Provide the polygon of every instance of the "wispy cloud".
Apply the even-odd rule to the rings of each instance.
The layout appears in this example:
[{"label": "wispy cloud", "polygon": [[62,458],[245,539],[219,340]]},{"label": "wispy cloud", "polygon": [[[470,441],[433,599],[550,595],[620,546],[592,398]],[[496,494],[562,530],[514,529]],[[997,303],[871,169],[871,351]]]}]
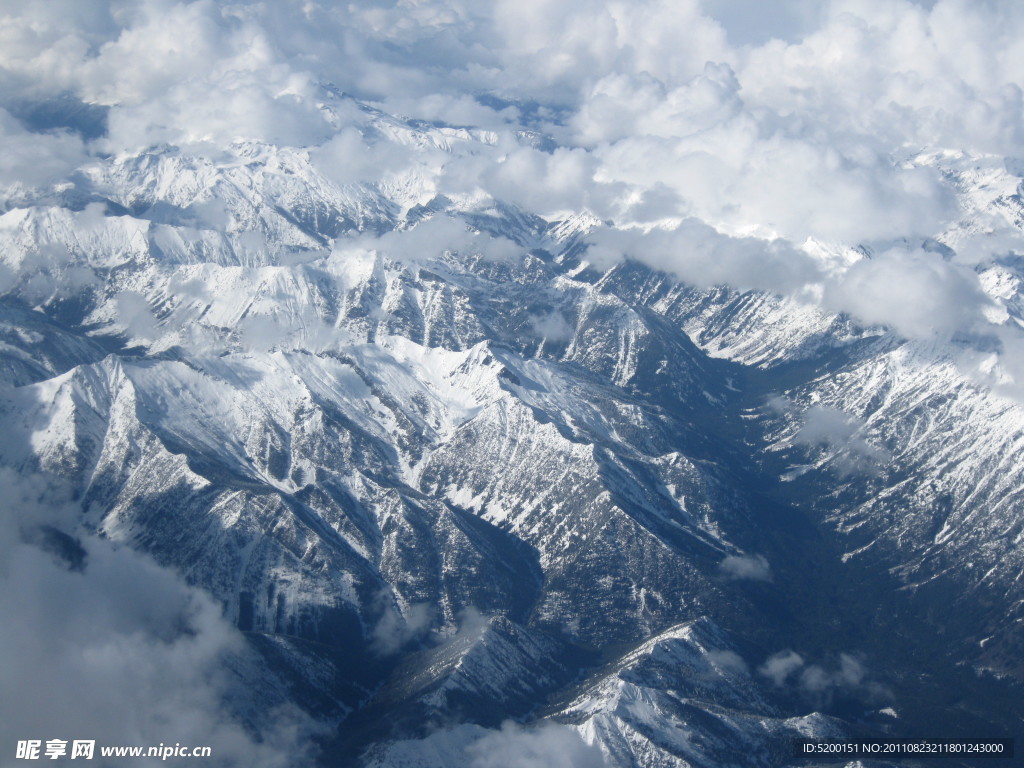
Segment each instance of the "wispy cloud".
[{"label": "wispy cloud", "polygon": [[876,472],[892,459],[890,451],[869,441],[869,425],[854,415],[832,407],[821,405],[813,405],[802,414],[802,422],[793,438],[793,442],[800,445],[824,448],[831,453],[830,464],[843,473],[862,471]]}]

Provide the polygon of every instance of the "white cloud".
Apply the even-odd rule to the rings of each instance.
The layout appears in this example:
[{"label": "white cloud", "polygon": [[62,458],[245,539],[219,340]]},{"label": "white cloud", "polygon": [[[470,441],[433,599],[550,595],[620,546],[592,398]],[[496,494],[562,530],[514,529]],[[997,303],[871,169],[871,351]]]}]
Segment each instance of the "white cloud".
[{"label": "white cloud", "polygon": [[712,649],[707,652],[708,661],[715,667],[731,673],[745,675],[749,674],[749,670],[746,663],[739,655],[732,651],[721,649]]},{"label": "white cloud", "polygon": [[502,155],[497,162],[489,162],[480,171],[480,183],[494,198],[510,202],[541,214],[555,214],[561,211],[574,211],[595,206],[591,198],[595,192],[601,193],[594,180],[597,164],[596,160],[582,149],[559,148],[549,153],[526,147],[515,147]]},{"label": "white cloud", "polygon": [[602,753],[596,746],[586,743],[575,730],[570,727],[548,722],[532,728],[524,728],[507,721],[500,730],[489,732],[467,748],[472,768],[604,768],[607,764]]},{"label": "white cloud", "polygon": [[69,13],[65,3],[29,3],[7,19],[10,44],[0,56],[0,63],[8,73],[5,96],[54,95],[70,90],[85,101],[113,105],[109,117],[110,138],[102,143],[110,150],[136,150],[160,143],[184,144],[206,142],[223,145],[235,139],[252,138],[301,146],[325,140],[329,131],[312,97],[310,76],[275,48],[274,32],[245,13],[204,0],[188,3],[168,3],[155,1],[126,6],[115,2],[89,4],[97,22],[87,22],[81,11]]},{"label": "white cloud", "polygon": [[[803,248],[808,238],[824,243],[915,242],[938,235],[959,216],[952,188],[937,170],[912,159],[925,147],[1024,157],[1024,10],[1014,4],[864,0],[787,0],[772,12],[752,13],[731,0],[623,2],[619,0],[504,0],[483,6],[463,0],[355,4],[168,2],[26,2],[6,4],[0,34],[0,105],[63,94],[108,106],[109,135],[89,143],[71,135],[30,133],[6,112],[0,112],[0,133],[12,149],[0,163],[0,184],[47,186],[68,177],[96,151],[132,151],[161,142],[202,149],[253,139],[309,148],[310,163],[327,179],[339,184],[416,181],[425,195],[440,192],[465,200],[491,196],[544,215],[587,209],[617,226],[594,233],[591,257],[601,265],[627,254],[700,286],[721,284],[794,296],[919,339],[992,328],[984,313],[991,308],[968,265],[983,263],[998,249],[1024,249],[1020,233],[1001,230],[998,237],[964,236],[964,255],[949,261],[927,251],[887,247],[844,270],[827,269]],[[487,126],[492,146],[454,140],[447,146],[407,146],[407,139],[369,129],[367,114],[333,100],[329,114],[321,85],[326,82],[414,118]],[[516,133],[519,119],[551,135],[561,146],[531,146]],[[751,30],[761,19],[778,39]],[[480,94],[514,100],[484,104]]]},{"label": "white cloud", "polygon": [[842,124],[843,115],[812,112],[806,116],[782,115],[769,106],[750,105],[745,84],[727,65],[709,63],[700,76],[674,87],[648,77],[615,76],[601,81],[573,119],[578,141],[593,144],[593,152],[602,162],[597,175],[607,182],[619,182],[644,188],[658,183],[676,192],[682,202],[679,215],[694,215],[732,233],[754,233],[764,238],[783,237],[798,243],[809,237],[833,241],[858,241],[938,232],[953,212],[951,197],[938,174],[927,168],[899,165],[889,156],[902,145],[879,146],[872,136],[850,136],[830,123]]},{"label": "white cloud", "polygon": [[800,655],[790,649],[775,654],[770,657],[758,668],[758,672],[769,679],[777,686],[781,686],[791,674],[803,667],[804,661]]},{"label": "white cloud", "polygon": [[480,255],[490,259],[501,260],[511,258],[520,254],[523,250],[509,239],[473,231],[464,222],[446,215],[437,215],[418,222],[415,226],[405,230],[390,231],[378,236],[363,234],[350,240],[339,240],[330,263],[342,273],[345,254],[354,251],[359,253],[374,252],[397,261],[415,263],[440,256],[448,251],[471,255]]},{"label": "white cloud", "polygon": [[870,679],[869,670],[857,654],[839,653],[837,663],[829,665],[807,664],[802,656],[791,650],[785,650],[772,655],[757,669],[759,673],[770,680],[777,687],[788,686],[818,706],[824,705],[836,695],[853,696],[874,703],[892,699],[891,691]]},{"label": "white cloud", "polygon": [[0,685],[7,694],[0,698],[0,737],[7,745],[26,738],[96,739],[98,745],[177,743],[210,746],[219,763],[273,767],[289,765],[308,746],[309,724],[294,712],[279,712],[281,728],[272,727],[257,736],[248,732],[224,706],[225,697],[233,683],[227,670],[226,659],[246,653],[242,636],[222,618],[220,607],[204,594],[185,585],[180,578],[141,555],[83,533],[76,523],[79,510],[58,480],[0,469],[0,607],[8,625],[0,637]]},{"label": "white cloud", "polygon": [[568,341],[573,337],[574,329],[561,313],[556,310],[546,314],[530,317],[530,326],[534,333],[546,340],[554,342]]},{"label": "white cloud", "polygon": [[886,449],[871,443],[867,438],[869,424],[853,415],[829,406],[813,405],[802,416],[802,422],[793,438],[794,444],[821,447],[832,453],[829,459],[830,464],[843,475],[855,472],[876,472],[893,457]]},{"label": "white cloud", "polygon": [[855,263],[843,274],[827,286],[824,295],[824,303],[828,308],[849,312],[866,324],[884,324],[911,338],[924,338],[949,335],[959,330],[969,331],[976,325],[984,323],[983,310],[992,304],[981,288],[977,276],[973,271],[944,260],[940,254],[919,250],[891,249],[870,258],[865,258]]},{"label": "white cloud", "polygon": [[402,765],[411,768],[538,768],[607,768],[609,763],[596,744],[588,744],[574,728],[550,721],[542,721],[531,726],[522,726],[508,720],[498,730],[488,730],[476,725],[463,724],[452,728],[433,730],[422,739],[398,740],[376,746],[363,756],[366,763],[378,766]]},{"label": "white cloud", "polygon": [[719,565],[719,569],[726,577],[734,579],[743,579],[759,581],[770,581],[772,577],[770,565],[762,555],[731,555],[724,558]]},{"label": "white cloud", "polygon": [[795,42],[806,33],[813,30],[819,22],[823,4],[818,0],[777,0],[771,4],[771,13],[756,14],[751,12],[751,7],[746,0],[705,0],[702,4],[706,12],[718,20],[726,30],[729,40],[735,45],[761,45],[773,39]]},{"label": "white cloud", "polygon": [[401,610],[394,602],[394,596],[389,590],[382,590],[377,597],[377,606],[380,612],[380,617],[372,630],[370,647],[371,651],[382,656],[392,655],[400,651],[411,642],[423,638],[431,628],[435,617],[434,609],[427,603],[412,604]]},{"label": "white cloud", "polygon": [[346,126],[324,143],[310,151],[313,166],[327,178],[337,183],[345,184],[378,182],[392,174],[404,169],[417,160],[413,152],[404,146],[392,142],[382,141],[368,142],[361,131],[354,126]]},{"label": "white cloud", "polygon": [[150,341],[155,339],[159,333],[157,321],[150,308],[145,296],[135,291],[123,291],[116,296],[115,303],[119,324],[130,338],[146,341]]},{"label": "white cloud", "polygon": [[0,140],[4,148],[0,156],[0,195],[4,194],[2,187],[45,187],[64,178],[88,158],[80,138],[68,133],[37,134],[28,132],[5,110],[0,107]]},{"label": "white cloud", "polygon": [[627,256],[672,273],[695,286],[706,287],[725,284],[747,289],[760,289],[785,294],[799,293],[809,284],[822,279],[819,265],[809,256],[784,241],[767,242],[755,238],[726,236],[696,218],[687,218],[673,228],[632,229],[598,228],[587,237],[592,244],[586,257],[603,266],[608,266]]},{"label": "white cloud", "polygon": [[871,0],[839,0],[826,4],[823,25],[796,44],[773,43],[751,51],[742,76],[753,104],[766,105],[781,113],[821,118],[843,117],[837,131],[875,137],[891,147],[907,144],[951,146],[1012,154],[1011,147],[1020,147],[1019,87],[1024,69],[1020,33],[1024,20],[1020,8],[1000,3],[966,3],[944,0],[930,9],[914,3]]}]

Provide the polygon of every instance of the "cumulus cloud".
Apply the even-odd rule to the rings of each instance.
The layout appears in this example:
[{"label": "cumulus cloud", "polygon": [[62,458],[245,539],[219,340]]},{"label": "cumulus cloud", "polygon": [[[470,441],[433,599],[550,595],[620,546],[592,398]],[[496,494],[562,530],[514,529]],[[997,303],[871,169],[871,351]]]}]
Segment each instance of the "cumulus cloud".
[{"label": "cumulus cloud", "polygon": [[796,42],[819,23],[822,3],[818,0],[779,0],[772,4],[771,13],[763,14],[753,14],[745,0],[705,0],[703,6],[708,14],[720,21],[725,29],[731,43],[738,46],[761,45],[773,39]]},{"label": "cumulus cloud", "polygon": [[608,764],[599,748],[584,741],[577,731],[569,727],[549,722],[530,728],[522,727],[507,721],[499,730],[488,733],[467,748],[471,768],[604,768]]},{"label": "cumulus cloud", "polygon": [[758,669],[759,673],[773,682],[776,686],[780,686],[788,679],[790,675],[804,666],[804,660],[800,655],[790,649],[771,655]]},{"label": "cumulus cloud", "polygon": [[339,279],[345,279],[345,262],[354,258],[360,259],[369,254],[376,254],[396,261],[414,264],[437,258],[447,252],[452,252],[498,260],[509,259],[522,253],[522,249],[511,241],[505,238],[475,231],[460,220],[446,215],[438,215],[424,220],[409,229],[390,231],[381,235],[365,234],[346,240],[339,240],[328,260],[328,268],[338,273]]},{"label": "cumulus cloud", "polygon": [[857,654],[841,653],[833,665],[807,664],[802,656],[792,650],[785,650],[772,655],[758,669],[758,673],[769,680],[777,687],[788,686],[817,705],[827,704],[834,696],[841,695],[853,696],[876,703],[891,697],[891,693],[885,687],[870,679],[869,670]]},{"label": "cumulus cloud", "polygon": [[380,182],[392,174],[404,169],[415,159],[414,153],[404,146],[383,140],[371,141],[354,125],[344,127],[327,141],[311,150],[311,160],[315,168],[332,181],[343,184]]},{"label": "cumulus cloud", "polygon": [[595,196],[604,192],[594,180],[598,162],[584,150],[559,148],[549,153],[528,147],[515,147],[480,170],[480,184],[496,199],[505,200],[542,214],[551,214],[601,206],[599,202],[595,204]]},{"label": "cumulus cloud", "polygon": [[[1008,7],[942,1],[930,8],[907,2],[789,0],[773,16],[782,37],[739,47],[728,41],[745,19],[731,0],[616,2],[612,0],[501,2],[481,6],[460,0],[343,6],[311,3],[142,3],[131,6],[93,0],[88,15],[60,4],[24,3],[7,12],[0,102],[31,93],[65,94],[110,106],[108,148],[136,149],[155,143],[223,145],[246,137],[312,148],[314,163],[337,181],[375,181],[410,161],[400,147],[335,121],[321,108],[324,81],[412,117],[495,127],[498,151],[475,158],[454,158],[444,175],[450,189],[470,193],[474,186],[543,214],[586,207],[619,222],[695,216],[721,231],[800,243],[806,237],[851,241],[937,233],[954,213],[948,188],[935,170],[906,160],[911,149],[935,145],[1024,156],[1020,117],[1023,13]],[[549,152],[515,144],[516,120],[533,123],[565,145]],[[482,93],[512,100],[504,107],[474,97]],[[743,276],[743,268],[734,264],[729,277]]]},{"label": "cumulus cloud", "polygon": [[810,692],[821,693],[833,687],[856,689],[863,683],[866,676],[866,670],[862,662],[853,656],[845,653],[839,655],[839,667],[829,672],[817,665],[810,665],[803,670],[800,677],[800,685]]},{"label": "cumulus cloud", "polygon": [[[614,224],[591,233],[589,259],[604,266],[627,255],[699,286],[724,285],[791,296],[916,339],[991,332],[1006,319],[980,287],[975,268],[1002,253],[1024,250],[1020,231],[988,221],[979,232],[957,232],[957,191],[933,161],[948,148],[972,157],[1024,158],[1024,12],[1015,4],[870,0],[786,0],[764,18],[734,1],[504,0],[486,5],[460,0],[358,4],[236,2],[24,2],[6,4],[0,28],[0,134],[10,149],[0,162],[0,186],[41,188],[64,183],[99,153],[135,152],[160,143],[216,154],[238,141],[257,140],[304,148],[313,168],[334,184],[375,184],[417,191],[409,206],[441,193],[461,201],[500,200],[550,218],[585,209]],[[105,135],[43,130],[11,115],[58,100],[104,111]],[[481,127],[474,134],[451,132],[433,144],[391,124],[372,125],[375,112],[338,95],[347,92],[407,118]],[[820,244],[827,250],[874,243],[869,258],[823,263]],[[953,255],[907,245],[950,234]],[[448,229],[453,243],[424,242],[430,250],[467,248],[464,233]],[[384,246],[409,255],[416,249],[397,237]],[[470,246],[491,256],[503,244]]]},{"label": "cumulus cloud", "polygon": [[766,290],[786,295],[798,294],[820,277],[820,268],[809,256],[783,241],[766,242],[755,238],[723,235],[708,225],[694,218],[687,218],[673,228],[630,229],[600,228],[587,236],[591,245],[586,256],[600,266],[608,266],[627,256],[675,274],[687,282],[702,287],[729,285],[741,288]]},{"label": "cumulus cloud", "polygon": [[780,112],[798,114],[841,115],[849,120],[841,130],[895,145],[902,143],[962,147],[1013,155],[1022,137],[1017,115],[1022,63],[1019,33],[1024,19],[1019,9],[997,3],[964,3],[945,0],[928,6],[909,2],[885,2],[881,0],[840,0],[822,4],[823,24],[796,43],[773,42],[751,52],[743,76],[755,104],[771,104]]},{"label": "cumulus cloud", "polygon": [[890,249],[878,255],[859,260],[837,279],[828,283],[824,295],[824,305],[836,310],[849,312],[864,323],[885,325],[910,338],[931,338],[950,335],[958,331],[967,331],[985,322],[984,311],[993,304],[982,290],[974,271],[947,261],[940,254],[923,250]]},{"label": "cumulus cloud", "polygon": [[719,569],[724,576],[733,579],[743,579],[759,581],[770,581],[772,577],[770,565],[765,557],[761,555],[731,555],[724,558],[719,565]]},{"label": "cumulus cloud", "polygon": [[660,185],[675,192],[679,199],[679,214],[695,216],[733,234],[755,234],[763,239],[784,238],[799,243],[809,236],[836,242],[926,234],[939,231],[953,213],[952,197],[936,171],[925,167],[896,164],[888,154],[898,148],[880,149],[865,141],[834,137],[828,129],[746,104],[740,97],[745,91],[731,67],[709,61],[704,74],[673,88],[644,76],[614,76],[597,84],[592,98],[585,101],[574,121],[580,142],[594,142],[592,153],[601,160],[599,178],[641,189]]},{"label": "cumulus cloud", "polygon": [[450,729],[434,730],[422,739],[398,740],[376,745],[366,756],[373,765],[405,765],[423,768],[548,768],[606,768],[610,764],[596,744],[589,744],[574,728],[550,721],[542,721],[526,726],[507,721],[498,729],[485,729],[477,725],[463,724]]},{"label": "cumulus cloud", "polygon": [[82,3],[72,12],[65,3],[26,3],[3,20],[8,44],[0,61],[7,75],[5,98],[44,98],[70,91],[87,102],[109,105],[109,137],[100,141],[106,148],[137,150],[155,144],[228,143],[236,139],[253,138],[301,146],[327,138],[327,126],[311,95],[310,77],[279,52],[266,28],[242,5],[223,8],[207,0],[188,3],[149,2],[127,7],[115,2]]}]

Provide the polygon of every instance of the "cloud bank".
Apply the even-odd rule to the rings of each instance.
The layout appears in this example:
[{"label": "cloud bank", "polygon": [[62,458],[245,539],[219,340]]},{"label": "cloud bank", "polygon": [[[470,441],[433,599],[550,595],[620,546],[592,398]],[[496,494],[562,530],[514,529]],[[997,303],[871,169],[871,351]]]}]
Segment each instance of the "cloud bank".
[{"label": "cloud bank", "polygon": [[[0,31],[0,130],[11,150],[0,164],[0,186],[9,202],[29,188],[59,185],[102,153],[132,153],[163,144],[214,154],[240,140],[300,147],[320,174],[337,184],[377,184],[414,175],[424,190],[507,201],[549,218],[585,208],[616,225],[593,233],[591,257],[600,264],[629,255],[699,285],[722,285],[781,293],[917,338],[991,331],[992,302],[979,284],[976,266],[1023,245],[1019,230],[999,224],[953,259],[915,244],[953,229],[960,213],[954,188],[922,151],[1014,158],[1024,157],[1024,12],[1016,4],[871,0],[788,0],[758,16],[732,0],[619,2],[615,0],[502,0],[482,6],[462,0],[341,4],[315,2],[239,3],[95,0],[68,3],[22,0],[3,7]],[[367,130],[365,114],[345,100],[326,107],[327,92],[350,94],[396,115],[491,131],[485,145],[415,146]],[[873,242],[869,258],[843,248]],[[548,144],[523,142],[524,131],[547,138]],[[103,108],[105,132],[96,136],[96,112]]]}]

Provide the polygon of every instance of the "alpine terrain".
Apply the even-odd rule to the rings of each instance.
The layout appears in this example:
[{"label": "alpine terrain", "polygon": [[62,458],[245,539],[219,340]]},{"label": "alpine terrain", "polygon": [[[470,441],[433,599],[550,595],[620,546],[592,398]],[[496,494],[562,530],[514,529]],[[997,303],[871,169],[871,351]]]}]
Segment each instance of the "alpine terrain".
[{"label": "alpine terrain", "polygon": [[[598,110],[639,108],[607,77],[582,107],[551,95],[463,84],[472,99],[438,116],[319,73],[278,96],[296,110],[264,130],[244,130],[262,117],[236,114],[237,132],[153,133],[134,143],[116,143],[145,113],[147,96],[106,97],[83,86],[7,97],[3,131],[19,165],[0,168],[0,475],[5,510],[1,569],[24,626],[5,641],[4,664],[37,670],[5,681],[6,694],[65,704],[10,704],[3,761],[19,738],[107,738],[106,743],[213,743],[213,765],[679,767],[844,765],[796,757],[795,739],[1024,737],[1024,366],[1024,166],[1005,146],[908,141],[862,166],[904,185],[880,202],[800,187],[781,216],[747,203],[741,177],[713,176],[740,207],[685,196],[704,183],[665,137],[708,135],[704,119],[761,121],[753,133],[795,136],[798,110],[765,118],[768,88],[739,64],[701,64],[695,76],[662,77],[658,99],[696,123],[684,131],[658,111],[623,128]],[[267,8],[199,3],[163,8],[183,24],[224,17],[235,35]],[[904,222],[896,208],[930,183],[928,226]],[[682,191],[622,170],[632,162],[671,166]],[[157,22],[147,16],[90,53],[99,59]],[[220,109],[217,92],[179,100],[209,117]],[[80,678],[89,694],[57,694],[47,681]],[[623,161],[618,131],[650,143]],[[565,193],[585,167],[589,197]],[[808,169],[782,157],[777,173],[798,177]],[[306,70],[324,54],[304,37]],[[938,25],[944,4],[912,12]],[[395,51],[426,45],[394,32]],[[658,89],[634,72],[632,95]],[[167,125],[191,124],[165,104]],[[727,141],[705,156],[738,151]],[[63,163],[34,154],[33,141]]]}]

